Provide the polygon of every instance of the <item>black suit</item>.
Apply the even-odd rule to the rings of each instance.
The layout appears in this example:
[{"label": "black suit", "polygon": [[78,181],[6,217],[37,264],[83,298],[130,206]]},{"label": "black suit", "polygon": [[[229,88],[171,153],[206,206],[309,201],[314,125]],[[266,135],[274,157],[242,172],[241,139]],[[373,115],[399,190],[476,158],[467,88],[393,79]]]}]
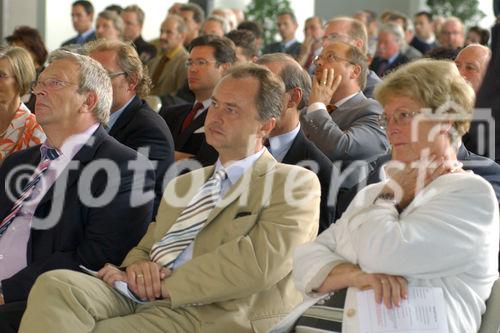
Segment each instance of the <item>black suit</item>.
[{"label": "black suit", "polygon": [[174,142],[172,136],[168,127],[162,118],[154,111],[150,108],[148,104],[136,96],[125,109],[108,133],[123,144],[137,151],[141,147],[149,147],[149,153],[148,158],[152,161],[156,161],[157,163],[155,170],[156,175],[154,217],[163,193],[163,181],[165,173],[174,161]]},{"label": "black suit", "polygon": [[145,64],[150,60],[155,57],[157,53],[157,49],[154,45],[147,42],[141,37],[143,36],[140,36],[132,42],[142,62]]},{"label": "black suit", "polygon": [[[75,44],[77,44],[78,36],[76,36],[62,43],[61,46],[67,46]],[[96,36],[95,31],[94,31],[84,39],[83,43],[81,43],[82,45],[90,41],[92,41],[96,40]]]},{"label": "black suit", "polygon": [[385,60],[377,56],[374,58],[370,66],[370,69],[374,71],[378,75],[382,77],[391,72],[395,70],[400,66],[408,62],[409,62],[409,60],[404,54],[400,53],[399,54],[396,58],[391,64],[387,66],[383,72],[384,73],[379,73],[380,67],[381,65]]},{"label": "black suit", "polygon": [[430,44],[423,41],[418,38],[419,37],[414,36],[410,43],[410,45],[417,49],[418,50],[423,54],[427,53],[429,51],[437,46],[436,42],[430,43]]},{"label": "black suit", "polygon": [[[499,201],[500,201],[500,165],[494,161],[485,157],[477,155],[467,150],[462,143],[457,153],[457,159],[463,163],[463,170],[471,170],[476,174],[487,180],[492,186]],[[391,159],[391,154],[389,153],[380,157],[370,164],[370,172],[366,179],[366,185],[373,184],[381,181],[380,174],[380,170],[383,165]],[[358,191],[362,189],[355,186],[348,191],[343,192],[339,196],[339,201],[337,205],[337,218],[343,213]]]},{"label": "black suit", "polygon": [[[495,122],[493,129],[494,133],[490,132],[489,126],[484,122],[472,122],[469,133],[465,135],[463,140],[466,147],[475,153],[495,159],[496,162],[500,162],[500,95],[499,91],[500,83],[500,24],[496,24],[492,29],[492,38],[491,42],[492,56],[481,87],[477,94],[476,103],[476,108],[486,108],[491,109],[491,114]],[[480,124],[485,125],[485,135],[480,137]],[[489,142],[489,138],[494,135],[494,147],[490,147]],[[480,142],[483,143],[485,149],[479,152]],[[494,155],[490,155],[490,150]],[[473,116],[477,117],[477,113]]]},{"label": "black suit", "polygon": [[319,232],[321,232],[330,226],[330,224],[334,222],[335,212],[335,207],[332,205],[328,206],[330,183],[333,170],[333,164],[311,141],[307,139],[301,129],[294,139],[291,146],[281,162],[287,164],[296,165],[302,162],[312,161],[316,162],[319,168],[316,173],[321,185],[320,221]]},{"label": "black suit", "polygon": [[295,42],[291,44],[288,48],[285,48],[283,43],[282,42],[278,42],[270,44],[265,47],[263,51],[263,54],[277,53],[281,52],[282,53],[286,53],[290,55],[295,58],[297,58],[300,52],[301,44],[300,42],[296,41]]},{"label": "black suit", "polygon": [[[27,248],[27,266],[11,277],[1,281],[6,305],[0,306],[0,332],[15,331],[25,307],[25,301],[31,288],[38,276],[45,272],[56,269],[66,269],[79,270],[80,263],[94,270],[101,269],[106,262],[119,265],[130,249],[137,244],[146,231],[152,216],[153,200],[148,200],[135,207],[131,206],[131,192],[138,186],[133,183],[134,173],[127,168],[130,161],[139,161],[138,175],[145,177],[142,191],[152,191],[154,184],[154,173],[150,164],[144,157],[138,157],[136,152],[116,141],[100,126],[92,136],[88,144],[84,145],[72,160],[77,168],[68,168],[62,173],[37,206],[34,215],[35,219],[43,219],[57,211],[49,221],[55,225],[45,230],[32,228]],[[23,168],[14,172],[15,168],[22,165],[35,166],[41,161],[40,145],[10,155],[0,167],[0,183],[4,184],[0,189],[0,221],[5,218],[13,206],[13,201],[7,193],[19,194],[16,190],[16,181],[20,179],[23,187],[34,169]],[[105,172],[100,172],[90,175],[89,179],[81,179],[82,172],[94,162],[103,159],[114,162],[120,174],[111,174],[109,181]],[[99,197],[107,187],[117,190],[117,193],[108,204],[102,207],[95,207],[85,204],[81,195],[82,185],[94,198]],[[62,211],[56,208],[52,211],[52,207],[62,204]],[[40,225],[39,221],[33,219],[33,226]],[[7,184],[6,179],[13,172],[13,176]],[[57,190],[61,184],[61,193]],[[113,185],[113,180],[119,183]]]},{"label": "black suit", "polygon": [[204,130],[204,124],[208,109],[205,109],[199,116],[194,119],[184,131],[182,131],[182,125],[185,119],[193,108],[193,104],[183,104],[183,105],[160,109],[160,114],[166,122],[172,133],[175,145],[175,150],[195,155],[195,158],[204,166],[214,164],[218,157],[218,153],[210,146],[206,142]]}]

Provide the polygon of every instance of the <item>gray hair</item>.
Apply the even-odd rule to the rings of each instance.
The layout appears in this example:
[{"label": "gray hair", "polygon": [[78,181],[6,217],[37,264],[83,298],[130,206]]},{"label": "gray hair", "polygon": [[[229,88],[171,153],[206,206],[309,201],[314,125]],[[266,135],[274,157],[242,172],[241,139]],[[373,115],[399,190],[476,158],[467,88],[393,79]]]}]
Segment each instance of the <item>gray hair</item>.
[{"label": "gray hair", "polygon": [[[255,79],[260,83],[259,88],[255,97],[255,102],[258,113],[259,120],[263,122],[273,118],[278,119],[282,112],[284,105],[285,86],[281,79],[264,66],[251,63],[245,63],[247,64],[238,65],[231,67],[223,76],[219,82],[220,82],[226,78],[243,79],[250,77]],[[240,87],[240,89],[245,89],[244,87]]]},{"label": "gray hair", "polygon": [[210,21],[214,21],[219,23],[221,26],[224,34],[227,34],[230,30],[229,24],[226,18],[216,15],[212,15],[208,17],[207,17],[205,21],[203,23],[201,28],[203,31],[204,25],[205,27],[206,22]]},{"label": "gray hair", "polygon": [[171,20],[175,21],[177,24],[177,32],[182,33],[188,32],[187,31],[187,26],[183,18],[180,16],[176,14],[169,14],[165,19],[162,24],[163,25],[166,21]]},{"label": "gray hair", "polygon": [[108,10],[104,10],[98,14],[98,17],[108,20],[112,21],[115,28],[119,33],[121,37],[123,34],[124,28],[124,24],[123,20],[120,15],[115,12],[116,11]]},{"label": "gray hair", "polygon": [[384,32],[391,34],[395,37],[397,43],[398,43],[401,48],[404,48],[406,44],[405,35],[402,27],[395,23],[389,22],[382,25],[379,30],[379,33]]},{"label": "gray hair", "polygon": [[138,21],[141,26],[143,25],[145,18],[145,14],[143,10],[137,5],[129,5],[123,9],[123,12],[132,12],[136,14],[137,18]]},{"label": "gray hair", "polygon": [[87,56],[74,53],[63,50],[55,50],[49,56],[48,63],[50,64],[59,60],[69,60],[75,63],[79,66],[79,78],[78,91],[79,93],[92,91],[97,95],[97,104],[93,111],[98,121],[102,124],[108,123],[112,101],[112,88],[111,81],[106,71],[99,62]]},{"label": "gray hair", "polygon": [[353,41],[359,38],[363,42],[363,46],[361,50],[366,55],[368,51],[368,34],[365,25],[359,20],[355,19],[351,17],[343,16],[338,16],[340,17],[335,17],[329,20],[325,28],[331,23],[342,22],[346,21],[350,23],[350,26],[347,32],[348,37]]},{"label": "gray hair", "polygon": [[286,92],[294,88],[300,88],[302,92],[302,98],[298,106],[298,109],[302,109],[307,101],[308,101],[311,89],[311,79],[307,72],[300,66],[294,58],[287,54],[283,53],[274,53],[270,54],[265,54],[258,59],[256,63],[262,65],[273,63],[279,63],[283,65],[282,69],[278,75],[284,83]]}]

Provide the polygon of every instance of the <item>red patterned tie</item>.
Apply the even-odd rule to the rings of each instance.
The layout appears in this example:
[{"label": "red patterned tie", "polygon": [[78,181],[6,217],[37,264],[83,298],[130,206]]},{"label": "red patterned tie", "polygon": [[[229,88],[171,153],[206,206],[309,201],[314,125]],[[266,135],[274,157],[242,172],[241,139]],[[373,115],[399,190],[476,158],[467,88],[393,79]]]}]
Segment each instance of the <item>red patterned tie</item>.
[{"label": "red patterned tie", "polygon": [[182,124],[182,131],[185,131],[186,129],[192,122],[195,117],[196,113],[200,110],[204,108],[203,104],[199,102],[197,102],[189,113],[184,120]]}]

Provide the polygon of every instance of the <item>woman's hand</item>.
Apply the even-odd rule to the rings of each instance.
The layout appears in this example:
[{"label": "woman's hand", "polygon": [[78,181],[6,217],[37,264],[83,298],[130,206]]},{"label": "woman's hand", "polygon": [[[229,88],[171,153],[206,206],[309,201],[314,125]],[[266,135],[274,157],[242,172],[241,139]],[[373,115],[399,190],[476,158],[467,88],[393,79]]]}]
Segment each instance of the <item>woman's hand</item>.
[{"label": "woman's hand", "polygon": [[355,287],[361,290],[374,289],[376,302],[379,304],[383,301],[386,307],[390,309],[394,306],[399,307],[402,299],[407,299],[408,288],[406,279],[400,276],[397,276],[385,274],[369,274],[360,270],[352,274],[352,287]]}]

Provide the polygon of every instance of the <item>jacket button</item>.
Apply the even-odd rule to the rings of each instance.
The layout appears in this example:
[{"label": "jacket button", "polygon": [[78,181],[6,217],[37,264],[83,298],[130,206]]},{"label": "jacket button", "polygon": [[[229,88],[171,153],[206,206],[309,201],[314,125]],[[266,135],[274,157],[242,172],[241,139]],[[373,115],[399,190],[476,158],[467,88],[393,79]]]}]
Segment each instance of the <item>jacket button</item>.
[{"label": "jacket button", "polygon": [[349,308],[346,313],[347,316],[350,317],[351,317],[355,316],[356,312],[356,310],[352,308]]}]

